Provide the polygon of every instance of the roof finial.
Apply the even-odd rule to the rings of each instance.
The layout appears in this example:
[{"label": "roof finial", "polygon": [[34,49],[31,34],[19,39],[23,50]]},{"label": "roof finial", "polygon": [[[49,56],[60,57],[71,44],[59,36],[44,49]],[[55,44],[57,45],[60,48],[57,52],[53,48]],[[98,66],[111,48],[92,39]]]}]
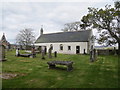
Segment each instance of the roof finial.
[{"label": "roof finial", "polygon": [[41,25],[41,28],[43,28],[43,25]]},{"label": "roof finial", "polygon": [[44,34],[43,33],[43,25],[41,25],[40,35]]}]

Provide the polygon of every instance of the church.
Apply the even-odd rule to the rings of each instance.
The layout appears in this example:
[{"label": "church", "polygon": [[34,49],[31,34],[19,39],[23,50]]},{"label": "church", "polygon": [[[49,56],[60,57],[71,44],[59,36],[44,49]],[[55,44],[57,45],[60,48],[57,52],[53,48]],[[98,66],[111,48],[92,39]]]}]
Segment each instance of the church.
[{"label": "church", "polygon": [[65,32],[51,33],[47,34],[43,34],[43,28],[41,28],[40,33],[40,35],[35,42],[35,44],[34,45],[41,48],[41,47],[45,47],[46,52],[48,52],[49,48],[52,47],[52,52],[53,54],[56,50],[58,52],[56,53],[71,54],[89,54],[91,46],[95,45],[94,44],[91,39],[92,35],[92,30],[75,31]]}]

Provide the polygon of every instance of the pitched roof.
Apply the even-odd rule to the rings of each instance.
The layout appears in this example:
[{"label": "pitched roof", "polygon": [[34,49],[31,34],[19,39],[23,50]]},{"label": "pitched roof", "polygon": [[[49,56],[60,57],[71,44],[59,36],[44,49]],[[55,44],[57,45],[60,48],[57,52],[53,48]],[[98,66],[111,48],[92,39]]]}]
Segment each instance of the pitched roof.
[{"label": "pitched roof", "polygon": [[85,42],[89,41],[89,37],[90,37],[91,30],[83,30],[85,31],[80,31],[66,32],[53,33],[49,34],[44,34],[40,35],[40,38],[39,36],[35,43],[47,43],[62,42]]},{"label": "pitched roof", "polygon": [[0,41],[1,44],[5,43],[7,45],[11,44],[6,40],[5,34],[3,32],[3,35]]}]

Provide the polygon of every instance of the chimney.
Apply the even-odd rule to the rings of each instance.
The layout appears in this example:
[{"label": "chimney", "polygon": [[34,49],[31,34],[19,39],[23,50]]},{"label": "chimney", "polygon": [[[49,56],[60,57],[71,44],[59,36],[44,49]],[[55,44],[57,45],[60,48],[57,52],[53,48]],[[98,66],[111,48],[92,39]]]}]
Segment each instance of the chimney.
[{"label": "chimney", "polygon": [[44,34],[43,33],[43,29],[41,25],[40,35]]}]

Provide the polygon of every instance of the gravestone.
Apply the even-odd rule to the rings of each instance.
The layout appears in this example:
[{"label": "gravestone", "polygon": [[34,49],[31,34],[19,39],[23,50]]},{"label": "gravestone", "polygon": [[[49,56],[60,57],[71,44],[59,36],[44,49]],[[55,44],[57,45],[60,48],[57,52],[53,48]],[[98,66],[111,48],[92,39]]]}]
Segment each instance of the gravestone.
[{"label": "gravestone", "polygon": [[42,49],[41,45],[40,47],[39,45],[38,49],[41,54]]},{"label": "gravestone", "polygon": [[50,47],[48,51],[48,54],[49,58],[52,58],[52,47]]},{"label": "gravestone", "polygon": [[97,60],[97,54],[96,49],[92,49],[90,52],[90,61],[93,62],[96,60]]},{"label": "gravestone", "polygon": [[93,58],[94,62],[97,58],[96,53],[96,49],[93,49],[93,55],[94,53]]},{"label": "gravestone", "polygon": [[95,60],[97,60],[98,54],[98,52],[96,48],[95,51],[96,49],[95,54]]},{"label": "gravestone", "polygon": [[54,52],[54,57],[57,57],[57,51]]},{"label": "gravestone", "polygon": [[94,53],[93,46],[91,46],[90,53],[90,62],[93,62],[94,60]]},{"label": "gravestone", "polygon": [[114,55],[117,55],[116,48],[114,46]]},{"label": "gravestone", "polygon": [[47,52],[47,49],[45,45],[44,49],[44,53],[46,56]]},{"label": "gravestone", "polygon": [[45,57],[45,47],[42,47],[41,53],[42,57],[42,59],[45,59],[44,55]]},{"label": "gravestone", "polygon": [[31,50],[31,54],[30,58],[34,58],[36,56],[35,53],[35,48],[33,46]]},{"label": "gravestone", "polygon": [[84,54],[86,54],[85,49],[84,50]]},{"label": "gravestone", "polygon": [[93,62],[93,51],[91,49],[90,54],[90,62]]},{"label": "gravestone", "polygon": [[19,48],[17,48],[16,51],[16,56],[19,56],[20,55],[19,50]]},{"label": "gravestone", "polygon": [[0,45],[0,61],[6,61],[5,56],[5,47],[2,45]]}]

